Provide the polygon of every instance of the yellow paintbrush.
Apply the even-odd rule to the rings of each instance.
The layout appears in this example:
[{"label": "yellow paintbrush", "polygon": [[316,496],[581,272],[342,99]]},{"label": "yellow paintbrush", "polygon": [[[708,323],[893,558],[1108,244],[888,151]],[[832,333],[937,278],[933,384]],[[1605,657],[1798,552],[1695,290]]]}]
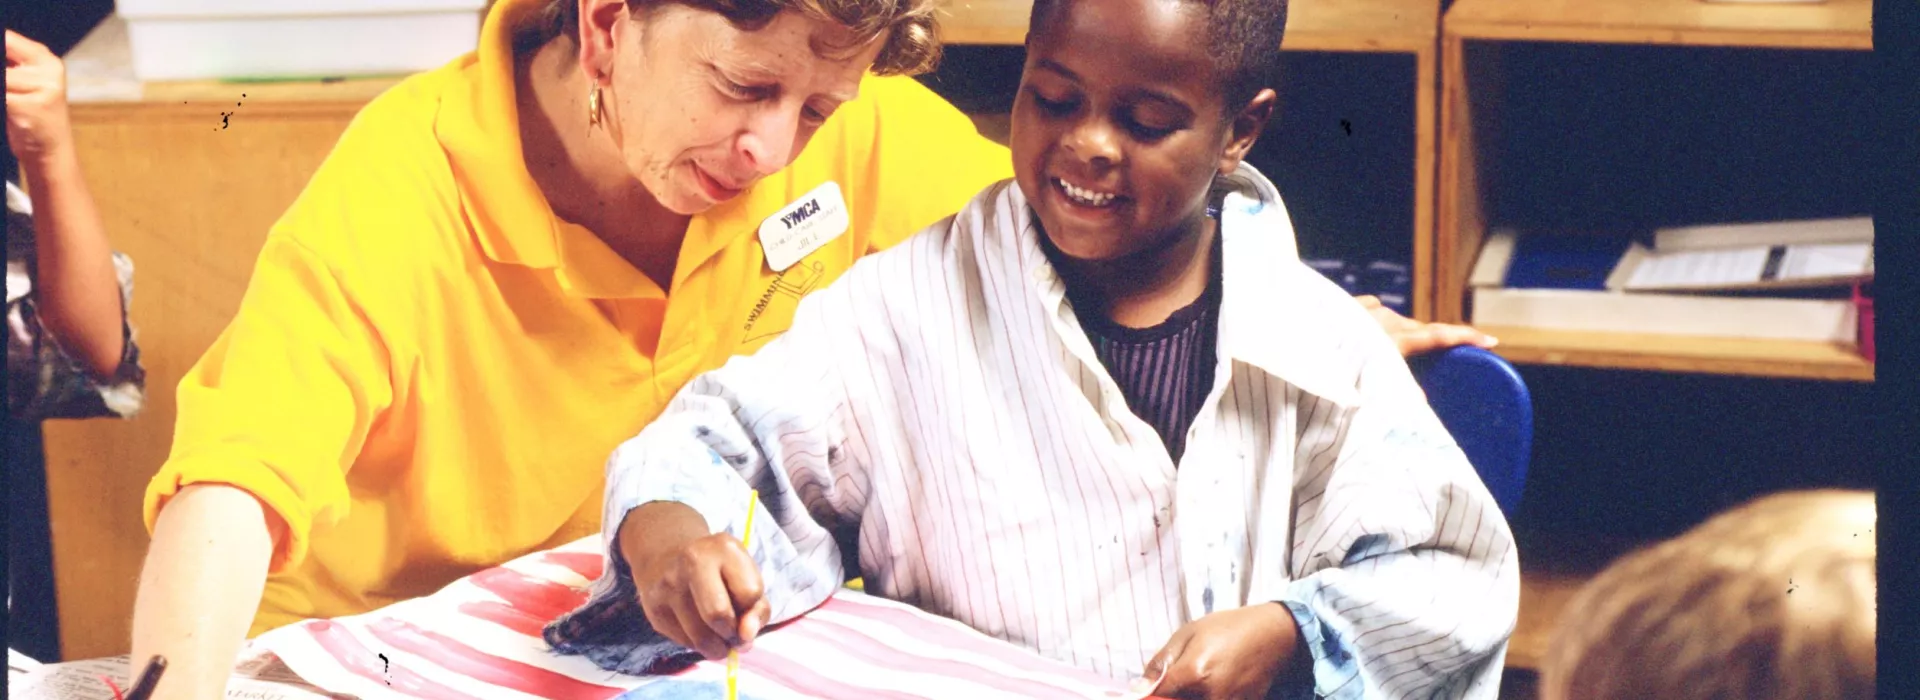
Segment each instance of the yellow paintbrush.
[{"label": "yellow paintbrush", "polygon": [[[727,682],[727,700],[738,700],[737,687],[737,679],[739,668],[739,654],[737,650],[730,650],[728,659]],[[742,546],[750,551],[750,537],[755,512],[757,508],[757,490],[752,490],[750,494],[749,510],[743,530],[742,539]]]}]

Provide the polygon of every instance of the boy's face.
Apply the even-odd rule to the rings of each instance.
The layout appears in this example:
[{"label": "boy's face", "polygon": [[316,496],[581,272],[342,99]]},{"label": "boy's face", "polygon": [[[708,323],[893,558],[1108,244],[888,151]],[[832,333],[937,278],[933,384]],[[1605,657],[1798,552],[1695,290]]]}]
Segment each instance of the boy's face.
[{"label": "boy's face", "polygon": [[[1218,71],[1206,51],[1205,10],[1183,0],[1057,0],[1030,28],[1027,59],[1012,115],[1011,146],[1016,178],[1053,244],[1070,257],[1088,261],[1112,260],[1157,247],[1203,221],[1207,194],[1216,173],[1231,173],[1259,130],[1258,120],[1236,119],[1225,112]],[[1264,92],[1259,102],[1271,106],[1271,92]]]}]

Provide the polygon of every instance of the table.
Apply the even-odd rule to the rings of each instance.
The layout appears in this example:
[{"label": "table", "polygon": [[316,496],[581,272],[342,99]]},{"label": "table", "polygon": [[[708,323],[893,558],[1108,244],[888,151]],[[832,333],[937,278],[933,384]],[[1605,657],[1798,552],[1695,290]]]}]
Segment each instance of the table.
[{"label": "table", "polygon": [[[487,698],[520,695],[570,700],[722,698],[726,663],[702,661],[672,675],[641,677],[604,672],[583,657],[555,655],[541,638],[543,625],[586,600],[585,587],[602,573],[605,560],[598,535],[548,551],[531,554],[457,581],[434,594],[348,618],[303,621],[268,632],[256,640],[256,647],[274,653],[305,680],[325,689],[364,698]],[[1088,700],[1139,699],[1118,681],[1045,658],[951,620],[844,588],[832,599],[795,620],[764,632],[741,658],[740,692],[742,699],[777,700],[802,697],[967,699],[978,698],[1079,698]]]}]

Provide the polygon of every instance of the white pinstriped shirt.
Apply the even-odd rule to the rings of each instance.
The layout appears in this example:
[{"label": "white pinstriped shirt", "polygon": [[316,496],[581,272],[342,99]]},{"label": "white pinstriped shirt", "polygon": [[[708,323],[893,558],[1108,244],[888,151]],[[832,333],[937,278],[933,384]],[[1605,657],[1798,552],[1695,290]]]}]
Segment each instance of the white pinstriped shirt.
[{"label": "white pinstriped shirt", "polygon": [[[855,535],[867,591],[950,617],[1053,658],[1121,678],[1134,676],[1179,626],[1210,612],[1277,601],[1290,608],[1314,657],[1313,689],[1329,697],[1494,697],[1518,605],[1518,561],[1510,530],[1491,497],[1431,410],[1391,341],[1350,296],[1297,261],[1289,219],[1271,183],[1244,165],[1222,207],[1223,291],[1214,392],[1191,426],[1186,454],[1175,466],[1153,428],[1132,414],[1064,299],[1064,285],[1043,256],[1024,196],[1010,180],[985,190],[965,210],[891,250],[867,257],[836,283],[804,299],[790,331],[754,355],[739,357],[688,384],[660,418],[610,457],[604,527],[609,544],[629,509],[656,500],[694,506],[716,531],[741,532],[750,484],[765,507],[752,544],[778,623],[825,601],[846,577],[840,547]],[[604,605],[634,599],[617,547],[609,547],[616,564],[594,590]]]}]

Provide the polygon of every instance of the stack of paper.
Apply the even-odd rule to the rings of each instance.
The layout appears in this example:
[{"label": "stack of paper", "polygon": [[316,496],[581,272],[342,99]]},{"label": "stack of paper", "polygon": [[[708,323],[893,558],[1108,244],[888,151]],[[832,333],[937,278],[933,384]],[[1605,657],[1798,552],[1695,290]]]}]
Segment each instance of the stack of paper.
[{"label": "stack of paper", "polygon": [[1635,243],[1621,261],[1609,286],[1634,291],[1730,291],[1842,286],[1873,278],[1873,231],[1871,218],[1863,218],[1675,228],[1657,231],[1652,249]]},{"label": "stack of paper", "polygon": [[[1872,219],[1862,218],[1685,227],[1657,230],[1652,247],[1615,238],[1524,236],[1510,230],[1494,231],[1484,245],[1468,282],[1473,290],[1472,323],[1485,326],[1511,326],[1556,330],[1857,343],[1858,311],[1850,299],[1753,296],[1752,292],[1844,286],[1872,281]],[[1743,292],[1742,296],[1713,295],[1722,292]]]},{"label": "stack of paper", "polygon": [[[703,662],[670,677],[634,677],[602,671],[584,658],[556,655],[540,637],[544,624],[584,601],[586,585],[600,574],[604,560],[597,537],[509,562],[461,580],[432,595],[354,617],[304,621],[263,634],[256,644],[276,654],[304,679],[330,691],[365,698],[426,698],[432,700],[555,698],[570,700],[724,698],[725,663]],[[742,657],[739,685],[741,700],[877,698],[886,699],[1070,698],[1139,700],[1121,682],[1039,656],[948,619],[846,589],[826,604],[795,621],[764,633]]]}]

